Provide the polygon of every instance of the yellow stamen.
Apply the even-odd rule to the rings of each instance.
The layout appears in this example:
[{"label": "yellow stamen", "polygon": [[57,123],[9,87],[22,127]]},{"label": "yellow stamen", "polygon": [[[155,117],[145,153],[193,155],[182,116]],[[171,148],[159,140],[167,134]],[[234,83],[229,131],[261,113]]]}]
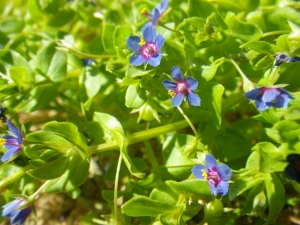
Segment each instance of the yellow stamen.
[{"label": "yellow stamen", "polygon": [[275,103],[279,100],[276,99],[271,102],[274,103]]},{"label": "yellow stamen", "polygon": [[142,38],[141,37],[139,44],[140,46],[144,46],[146,43],[144,39]]},{"label": "yellow stamen", "polygon": [[206,181],[208,179],[208,175],[206,171],[204,169],[200,170],[202,171],[202,175]]},{"label": "yellow stamen", "polygon": [[141,14],[145,14],[146,10],[146,8],[143,8],[140,13]]},{"label": "yellow stamen", "polygon": [[168,90],[168,94],[173,98],[176,97],[176,93],[174,91],[170,90]]},{"label": "yellow stamen", "polygon": [[1,146],[5,144],[6,144],[6,139],[2,138],[0,138],[0,146]]}]

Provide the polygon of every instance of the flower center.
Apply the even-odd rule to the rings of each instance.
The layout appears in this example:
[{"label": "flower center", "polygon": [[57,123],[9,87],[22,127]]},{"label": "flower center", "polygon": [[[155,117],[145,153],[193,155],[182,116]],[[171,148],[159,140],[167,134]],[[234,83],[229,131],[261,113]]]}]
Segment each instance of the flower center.
[{"label": "flower center", "polygon": [[0,138],[0,146],[4,145],[5,143],[6,145],[7,140],[3,138]]},{"label": "flower center", "polygon": [[144,46],[146,43],[144,39],[142,38],[141,37],[139,44],[140,46]]},{"label": "flower center", "polygon": [[143,45],[142,46],[141,53],[144,58],[148,58],[147,59],[157,55],[158,53],[158,48],[154,42],[148,42]]},{"label": "flower center", "polygon": [[205,179],[206,181],[207,179],[209,183],[215,185],[213,186],[217,186],[221,180],[221,179],[218,173],[215,169],[209,169],[207,173],[205,170],[202,170],[202,175]]},{"label": "flower center", "polygon": [[177,87],[176,86],[177,91],[183,94],[185,93],[188,88],[186,83],[184,82],[178,82]]},{"label": "flower center", "polygon": [[168,94],[173,98],[176,97],[176,93],[174,91],[170,90],[168,90]]}]

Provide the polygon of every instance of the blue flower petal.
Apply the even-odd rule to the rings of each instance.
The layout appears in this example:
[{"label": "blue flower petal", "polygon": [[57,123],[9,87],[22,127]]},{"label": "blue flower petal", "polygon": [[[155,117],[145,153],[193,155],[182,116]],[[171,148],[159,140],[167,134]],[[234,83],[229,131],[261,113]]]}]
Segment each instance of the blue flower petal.
[{"label": "blue flower petal", "polygon": [[164,86],[166,90],[173,90],[174,91],[176,86],[176,82],[169,80],[163,80],[162,83]]},{"label": "blue flower petal", "polygon": [[157,35],[155,42],[156,42],[159,52],[164,44],[165,39],[164,38],[162,35]]},{"label": "blue flower petal", "polygon": [[148,22],[142,26],[141,31],[143,32],[144,31],[146,27],[151,26],[153,26],[152,22]]},{"label": "blue flower petal", "polygon": [[3,208],[2,212],[2,216],[5,217],[10,217],[12,213],[12,211],[16,208],[20,206],[21,200],[17,199],[1,207]]},{"label": "blue flower petal", "polygon": [[186,79],[186,83],[188,84],[189,88],[189,90],[195,90],[196,89],[198,85],[198,81],[192,77],[189,77],[189,75]]},{"label": "blue flower petal", "polygon": [[220,190],[219,192],[218,186],[216,186],[213,184],[209,182],[207,183],[209,183],[210,191],[212,195],[216,195],[219,194]]},{"label": "blue flower petal", "polygon": [[129,36],[126,41],[126,43],[129,49],[136,52],[139,52],[140,48],[140,44],[139,46],[140,41],[140,37],[136,36]]},{"label": "blue flower petal", "polygon": [[211,154],[207,154],[205,159],[206,165],[209,169],[211,169],[215,167],[216,167],[217,163],[213,155]]},{"label": "blue flower petal", "polygon": [[294,97],[290,95],[290,93],[285,90],[286,89],[280,88],[281,93],[284,94],[289,95],[287,96],[291,99],[294,99]]},{"label": "blue flower petal", "polygon": [[152,25],[155,26],[156,26],[161,15],[158,9],[156,8],[155,7],[152,19]]},{"label": "blue flower petal", "polygon": [[161,12],[159,13],[164,13],[165,12],[169,2],[169,0],[162,0],[161,4],[155,7]]},{"label": "blue flower petal", "polygon": [[266,88],[262,96],[262,101],[265,102],[270,102],[274,101],[277,97],[279,94],[280,96],[280,91],[278,89],[274,88],[268,88],[267,90]]},{"label": "blue flower petal", "polygon": [[288,96],[289,95],[284,94],[280,94],[282,95],[278,96],[276,100],[277,100],[274,104],[275,107],[280,108],[287,108],[289,104],[290,100]]},{"label": "blue flower petal", "polygon": [[258,96],[255,102],[256,106],[258,111],[263,111],[268,109],[274,104],[271,102],[264,102],[261,100],[262,96],[260,96],[262,95]]},{"label": "blue flower petal", "polygon": [[17,137],[19,133],[17,128],[12,124],[10,120],[6,119],[7,124],[10,131]]},{"label": "blue flower petal", "polygon": [[227,181],[219,181],[221,182],[217,185],[218,189],[217,194],[226,195],[228,191],[229,185]]},{"label": "blue flower petal", "polygon": [[206,178],[202,176],[203,172],[201,171],[204,170],[207,172],[208,170],[209,169],[205,166],[201,164],[198,164],[194,166],[191,171],[193,173],[194,177],[201,179],[205,179]]},{"label": "blue flower petal", "polygon": [[180,93],[179,93],[173,98],[171,98],[172,105],[175,107],[179,106],[182,102],[184,98],[184,97],[185,96]]},{"label": "blue flower petal", "polygon": [[156,31],[154,27],[155,26],[150,25],[146,27],[143,31],[143,37],[146,42],[154,42],[156,38]]},{"label": "blue flower petal", "polygon": [[293,163],[297,161],[300,161],[300,154],[294,154],[296,153],[292,154],[289,154],[286,158],[287,161],[291,163]]},{"label": "blue flower petal", "polygon": [[257,89],[254,89],[250,91],[245,93],[244,95],[247,99],[252,100],[256,100],[257,97],[260,93],[260,88],[255,88]]},{"label": "blue flower petal", "polygon": [[10,220],[12,224],[16,224],[20,225],[24,224],[25,221],[31,212],[31,208],[29,207],[24,208],[19,210],[16,210],[15,213],[12,214],[11,219],[12,220]]},{"label": "blue flower petal", "polygon": [[291,180],[294,180],[298,182],[299,184],[300,182],[300,171],[298,170],[297,169],[294,164],[290,164],[288,165],[287,165],[284,172],[286,177]]},{"label": "blue flower petal", "polygon": [[196,106],[200,106],[200,97],[195,93],[191,91],[190,90],[187,94],[187,100],[191,105]]},{"label": "blue flower petal", "polygon": [[130,58],[130,64],[135,66],[139,66],[146,62],[148,60],[146,59],[144,57],[143,58],[141,54],[133,54]]},{"label": "blue flower petal", "polygon": [[[5,162],[9,161],[13,159],[21,152],[21,148],[16,146],[11,146],[11,150],[4,153],[1,159],[1,162]],[[4,146],[5,147],[7,148],[8,147]]]},{"label": "blue flower petal", "polygon": [[219,164],[215,167],[219,175],[223,181],[227,181],[231,178],[232,174],[232,171],[227,165],[223,164]]},{"label": "blue flower petal", "polygon": [[175,79],[176,81],[180,81],[183,80],[183,76],[181,70],[176,66],[174,66],[171,70],[171,74],[174,80]]},{"label": "blue flower petal", "polygon": [[160,63],[162,56],[161,52],[160,54],[159,52],[156,56],[152,56],[152,57],[148,59],[148,64],[149,64],[154,67],[158,66]]}]

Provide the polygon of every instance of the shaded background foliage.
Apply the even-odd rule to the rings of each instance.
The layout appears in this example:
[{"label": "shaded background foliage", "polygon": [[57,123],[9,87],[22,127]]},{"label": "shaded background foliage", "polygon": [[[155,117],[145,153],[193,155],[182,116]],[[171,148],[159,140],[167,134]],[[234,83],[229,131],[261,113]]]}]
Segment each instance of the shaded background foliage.
[{"label": "shaded background foliage", "polygon": [[[298,1],[286,0],[217,1],[193,0],[185,1],[171,0],[157,28],[157,33],[163,35],[166,41],[162,49],[164,55],[158,67],[134,67],[129,65],[130,50],[126,47],[126,38],[131,35],[141,35],[141,27],[149,20],[139,13],[144,7],[150,12],[158,2],[142,0],[129,1],[125,0],[105,1],[18,0],[12,1],[1,0],[0,5],[1,14],[0,21],[0,94],[1,104],[8,108],[6,114],[25,133],[24,153],[12,162],[1,164],[1,206],[9,201],[11,194],[31,195],[48,179],[43,195],[35,203],[40,221],[45,221],[48,204],[52,204],[56,215],[52,221],[65,220],[72,224],[200,224],[206,222],[210,224],[286,224],[297,219],[298,215],[292,213],[298,206],[300,185],[293,181],[289,182],[282,174],[287,164],[284,158],[291,153],[300,153],[299,140],[299,89],[298,74],[300,63],[284,63],[275,69],[274,55],[283,52],[290,56],[300,56],[300,5]],[[184,111],[196,127],[201,140],[195,145],[191,156],[183,153],[196,138],[180,114],[171,104],[169,97],[161,82],[175,65],[198,81],[198,93],[201,99],[201,107],[184,107]],[[235,171],[228,195],[220,200],[211,196],[207,182],[191,178],[191,169],[196,162],[196,152],[209,152]],[[252,83],[269,86],[275,82],[279,84],[289,84],[285,89],[294,93],[289,109],[270,109],[259,113],[242,95],[253,87]],[[123,161],[118,179],[116,175],[119,153]],[[113,189],[118,180],[118,208]],[[89,65],[84,65],[81,59],[92,59]],[[6,133],[6,126],[3,122],[1,126],[2,133]],[[61,214],[57,212],[56,205],[62,205]],[[240,76],[239,67],[249,80]],[[28,223],[36,223],[30,217]]]}]

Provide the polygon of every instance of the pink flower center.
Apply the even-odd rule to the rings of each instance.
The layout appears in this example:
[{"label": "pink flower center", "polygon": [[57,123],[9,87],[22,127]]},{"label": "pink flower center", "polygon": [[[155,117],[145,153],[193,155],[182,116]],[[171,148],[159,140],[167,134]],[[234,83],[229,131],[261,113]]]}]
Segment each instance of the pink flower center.
[{"label": "pink flower center", "polygon": [[148,59],[152,57],[157,55],[158,53],[158,49],[157,45],[153,42],[147,42],[149,43],[144,43],[146,44],[141,47],[141,53],[144,58]]},{"label": "pink flower center", "polygon": [[222,180],[219,175],[215,168],[212,169],[207,172],[207,178],[209,183],[215,185],[213,186],[217,186],[220,182]]},{"label": "pink flower center", "polygon": [[183,94],[186,93],[187,89],[188,89],[188,85],[184,82],[181,81],[180,83],[180,80],[177,84],[176,90],[178,90],[176,91]]}]

